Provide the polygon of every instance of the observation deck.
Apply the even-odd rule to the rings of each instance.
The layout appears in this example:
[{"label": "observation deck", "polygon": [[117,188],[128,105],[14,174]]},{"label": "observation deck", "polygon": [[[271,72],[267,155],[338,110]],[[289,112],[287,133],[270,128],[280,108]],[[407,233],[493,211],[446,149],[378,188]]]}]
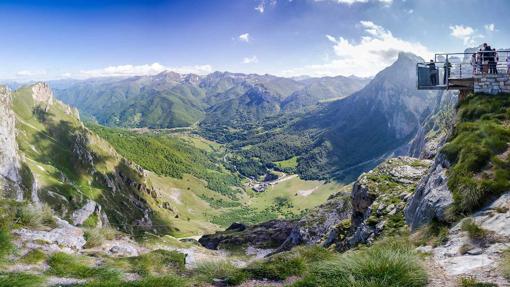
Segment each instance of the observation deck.
[{"label": "observation deck", "polygon": [[417,64],[417,86],[418,90],[459,90],[465,93],[471,91],[483,93],[495,94],[503,92],[510,93],[510,79],[509,72],[510,50],[499,50],[495,51],[479,51],[471,53],[447,53],[435,54],[434,60],[427,62]]}]

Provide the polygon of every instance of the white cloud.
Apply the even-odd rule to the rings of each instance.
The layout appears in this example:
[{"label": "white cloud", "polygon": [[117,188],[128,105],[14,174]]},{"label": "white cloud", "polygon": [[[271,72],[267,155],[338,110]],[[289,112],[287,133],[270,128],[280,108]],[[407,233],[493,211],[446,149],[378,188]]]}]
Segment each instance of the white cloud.
[{"label": "white cloud", "polygon": [[494,32],[495,30],[495,24],[491,23],[492,24],[488,24],[484,25],[485,30],[488,32]]},{"label": "white cloud", "polygon": [[253,56],[249,57],[245,57],[242,62],[244,64],[251,64],[258,63],[258,58],[256,56]]},{"label": "white cloud", "polygon": [[358,42],[350,41],[342,37],[337,38],[331,35],[326,35],[326,37],[333,45],[333,49],[336,55],[331,60],[323,64],[310,65],[303,67],[291,69],[282,72],[281,74],[285,76],[294,76],[303,75],[316,76],[353,75],[365,77],[372,76],[395,61],[399,52],[410,52],[427,59],[431,58],[434,55],[424,46],[417,42],[410,42],[394,36],[391,32],[382,27],[370,21],[360,21],[360,26],[363,30],[364,34]]},{"label": "white cloud", "polygon": [[262,14],[265,12],[266,8],[268,5],[272,6],[276,5],[277,1],[278,0],[260,0],[259,4],[254,8],[257,11]]},{"label": "white cloud", "polygon": [[249,33],[245,33],[240,35],[239,34],[238,39],[243,42],[247,42],[247,43],[251,41],[251,37]]},{"label": "white cloud", "polygon": [[475,45],[477,41],[483,38],[484,38],[484,36],[480,34],[476,34],[476,30],[469,26],[459,25],[454,25],[449,27],[451,31],[450,35],[456,38],[463,40],[464,44],[464,45],[469,46]]},{"label": "white cloud", "polygon": [[62,76],[60,77],[65,78],[71,78],[72,77],[72,73],[64,73],[60,75]]},{"label": "white cloud", "polygon": [[264,13],[265,9],[265,5],[263,0],[262,2],[258,3],[260,4],[256,6],[255,9],[256,10],[260,13]]},{"label": "white cloud", "polygon": [[393,0],[315,0],[315,2],[330,1],[332,1],[340,4],[344,4],[351,5],[359,3],[378,2],[383,4],[389,6],[393,3]]},{"label": "white cloud", "polygon": [[130,65],[110,66],[102,69],[86,70],[80,71],[80,77],[98,77],[121,76],[149,75],[154,75],[160,73],[164,71],[173,71],[179,73],[184,73],[207,74],[213,71],[211,65],[182,66],[184,67],[167,67],[158,63],[152,63],[154,64],[136,65]]},{"label": "white cloud", "polygon": [[19,77],[34,77],[43,76],[47,74],[45,70],[32,71],[30,70],[23,70],[19,71],[15,74]]}]

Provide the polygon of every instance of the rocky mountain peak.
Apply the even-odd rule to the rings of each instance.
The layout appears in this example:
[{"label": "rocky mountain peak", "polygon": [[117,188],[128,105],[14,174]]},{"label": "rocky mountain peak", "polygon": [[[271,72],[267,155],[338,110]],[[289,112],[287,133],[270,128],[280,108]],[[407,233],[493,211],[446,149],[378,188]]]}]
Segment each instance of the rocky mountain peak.
[{"label": "rocky mountain peak", "polygon": [[43,82],[38,82],[32,86],[32,96],[35,102],[40,104],[44,104],[48,107],[52,105],[53,105],[54,100],[53,93],[48,84]]}]

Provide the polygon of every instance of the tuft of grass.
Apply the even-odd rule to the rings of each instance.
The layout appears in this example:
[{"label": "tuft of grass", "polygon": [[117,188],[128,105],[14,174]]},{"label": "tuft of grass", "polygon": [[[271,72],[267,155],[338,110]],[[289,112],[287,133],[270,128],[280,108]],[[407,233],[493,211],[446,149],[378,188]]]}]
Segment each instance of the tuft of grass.
[{"label": "tuft of grass", "polygon": [[177,272],[183,272],[185,269],[185,254],[176,251],[160,250],[155,250],[139,256],[117,259],[114,264],[130,272],[134,272],[145,277],[150,276],[154,276],[162,274],[173,274]]},{"label": "tuft of grass", "polygon": [[292,252],[297,254],[304,259],[304,260],[307,265],[311,263],[314,263],[320,261],[326,260],[333,259],[335,255],[336,254],[332,252],[321,246],[317,245],[312,245],[308,246],[299,246],[292,249]]},{"label": "tuft of grass", "polygon": [[257,279],[284,280],[290,276],[299,275],[306,271],[306,267],[305,260],[300,256],[290,253],[281,253],[267,259],[267,260],[255,262],[246,267],[246,271],[250,274],[252,278]]},{"label": "tuft of grass", "polygon": [[47,226],[53,228],[57,227],[57,224],[55,218],[53,214],[53,211],[49,205],[45,204],[44,204],[41,209],[40,211],[41,223],[42,225]]},{"label": "tuft of grass", "polygon": [[510,280],[510,250],[506,250],[503,254],[503,255],[499,264],[499,267],[504,277]]},{"label": "tuft of grass", "polygon": [[32,274],[22,273],[6,273],[4,274],[0,274],[0,287],[35,287],[43,285],[44,281],[45,281],[44,277]]},{"label": "tuft of grass", "polygon": [[113,269],[108,268],[104,267],[90,267],[84,258],[63,253],[54,253],[48,260],[49,269],[48,271],[49,273],[57,276],[79,278],[94,278],[107,281],[110,280],[118,280],[120,276],[119,272]]},{"label": "tuft of grass", "polygon": [[469,237],[474,240],[478,241],[482,241],[486,239],[488,235],[487,231],[482,228],[471,218],[467,218],[462,221],[461,228],[461,230],[467,232]]},{"label": "tuft of grass", "polygon": [[44,261],[48,258],[47,254],[42,251],[39,249],[32,249],[26,254],[22,257],[21,257],[20,261],[27,264],[35,264],[40,263]]},{"label": "tuft of grass", "polygon": [[427,282],[427,274],[420,262],[418,256],[415,252],[413,246],[407,242],[400,240],[391,239],[383,242],[376,243],[371,247],[342,254],[331,260],[321,261],[311,265],[309,272],[304,278],[293,285],[296,287],[314,286],[329,287],[344,286],[349,287],[374,286],[400,286],[417,287],[426,286]]},{"label": "tuft of grass", "polygon": [[459,280],[459,286],[462,287],[498,287],[498,285],[493,283],[489,283],[479,282],[473,277],[461,277]]},{"label": "tuft of grass", "polygon": [[435,221],[434,221],[426,225],[421,228],[411,236],[411,240],[416,246],[425,245],[430,245],[434,247],[442,244],[446,242],[448,238],[448,233],[449,229],[445,224]]},{"label": "tuft of grass", "polygon": [[231,285],[238,285],[245,281],[249,278],[249,274],[245,271],[236,267],[227,261],[211,261],[209,262],[204,262],[199,264],[194,271],[198,280],[202,282],[213,283],[214,279],[219,279],[223,280],[226,284]]},{"label": "tuft of grass", "polygon": [[97,213],[94,213],[88,217],[83,223],[82,226],[86,227],[93,228],[97,227],[99,221],[99,217],[98,217]]},{"label": "tuft of grass", "polygon": [[16,223],[21,226],[32,227],[39,227],[41,226],[42,218],[41,213],[35,208],[31,206],[27,205],[20,205],[16,210]]},{"label": "tuft of grass", "polygon": [[0,228],[0,259],[4,258],[6,256],[12,251],[13,247],[12,242],[11,244],[11,239],[9,231],[5,228]]},{"label": "tuft of grass", "polygon": [[86,241],[85,248],[91,248],[99,246],[104,242],[105,238],[100,228],[89,228],[91,229],[86,229],[84,233],[84,237]]}]

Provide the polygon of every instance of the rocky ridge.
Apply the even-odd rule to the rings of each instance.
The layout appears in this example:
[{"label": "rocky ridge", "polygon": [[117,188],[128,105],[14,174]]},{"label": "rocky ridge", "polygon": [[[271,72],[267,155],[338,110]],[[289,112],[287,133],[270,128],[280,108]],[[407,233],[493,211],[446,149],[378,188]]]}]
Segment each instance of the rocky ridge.
[{"label": "rocky ridge", "polygon": [[16,130],[15,129],[15,116],[12,110],[12,96],[10,90],[4,86],[0,86],[0,184],[5,190],[14,192],[14,195],[17,200],[23,199],[23,194],[21,191],[19,184],[21,183],[20,168],[20,158],[18,154],[18,146],[15,137]]}]

